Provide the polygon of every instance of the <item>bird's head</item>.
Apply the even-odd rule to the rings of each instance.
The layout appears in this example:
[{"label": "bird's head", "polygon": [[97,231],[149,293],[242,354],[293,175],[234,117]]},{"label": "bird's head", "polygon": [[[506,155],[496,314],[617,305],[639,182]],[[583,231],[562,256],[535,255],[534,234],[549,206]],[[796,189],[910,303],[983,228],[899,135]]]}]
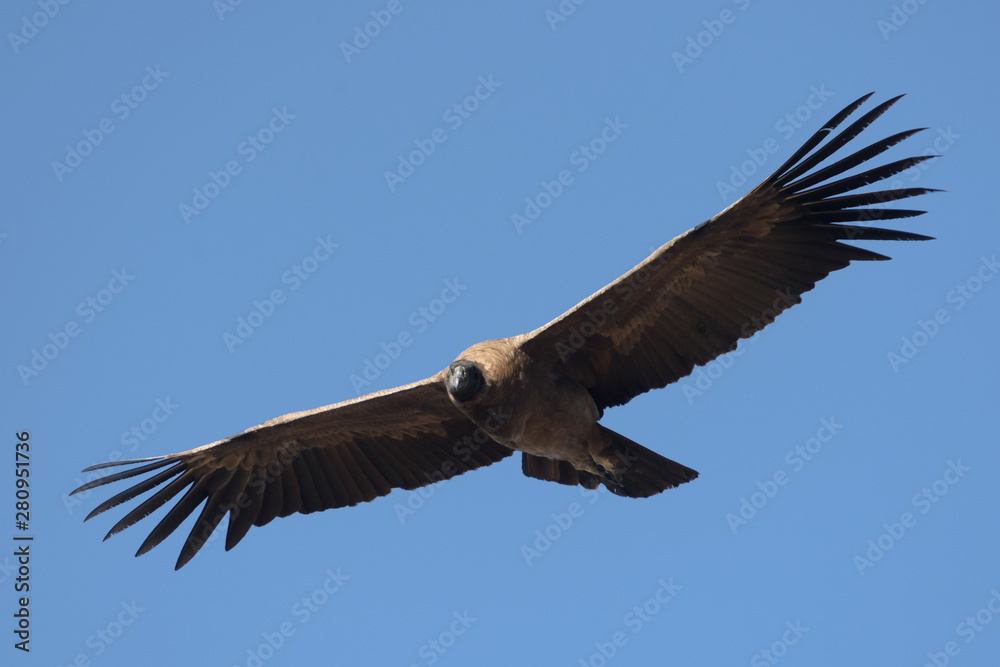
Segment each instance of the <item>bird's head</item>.
[{"label": "bird's head", "polygon": [[449,366],[446,377],[446,388],[452,399],[458,404],[463,404],[475,399],[486,386],[486,382],[483,373],[476,363],[463,359],[458,359]]}]

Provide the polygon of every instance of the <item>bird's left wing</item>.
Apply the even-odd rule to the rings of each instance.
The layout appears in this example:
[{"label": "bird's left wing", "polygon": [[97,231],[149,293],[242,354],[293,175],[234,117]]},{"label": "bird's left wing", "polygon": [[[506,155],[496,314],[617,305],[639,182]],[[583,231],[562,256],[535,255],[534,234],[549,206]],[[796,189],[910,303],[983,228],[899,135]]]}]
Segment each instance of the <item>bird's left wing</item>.
[{"label": "bird's left wing", "polygon": [[899,98],[880,104],[823,144],[819,144],[869,97],[870,93],[839,112],[767,179],[727,209],[661,247],[638,266],[547,325],[520,337],[519,346],[534,359],[548,362],[557,372],[586,386],[600,408],[619,405],[648,390],[663,387],[689,374],[694,368],[734,349],[739,339],[748,337],[768,324],[828,274],[856,260],[883,260],[887,257],[842,241],[895,240],[925,240],[927,236],[871,226],[875,222],[918,215],[924,211],[884,208],[885,203],[933,191],[927,188],[903,188],[858,192],[858,188],[886,179],[927,159],[928,155],[906,158],[844,176],[847,171],[866,162],[917,131],[900,132],[861,149],[825,167],[818,166],[855,137]]},{"label": "bird's left wing", "polygon": [[221,441],[169,456],[104,463],[89,468],[84,472],[116,466],[134,466],[81,485],[76,493],[149,472],[160,471],[106,501],[93,510],[87,519],[154,489],[159,488],[112,527],[105,539],[140,520],[184,492],[146,539],[135,555],[141,555],[156,546],[199,506],[205,504],[182,548],[175,568],[180,568],[194,556],[228,512],[230,517],[225,545],[227,551],[239,542],[253,525],[262,526],[277,517],[354,505],[388,494],[393,488],[414,489],[499,461],[512,453],[475,426],[452,404],[438,375],[422,381],[305,412],[287,414]]}]

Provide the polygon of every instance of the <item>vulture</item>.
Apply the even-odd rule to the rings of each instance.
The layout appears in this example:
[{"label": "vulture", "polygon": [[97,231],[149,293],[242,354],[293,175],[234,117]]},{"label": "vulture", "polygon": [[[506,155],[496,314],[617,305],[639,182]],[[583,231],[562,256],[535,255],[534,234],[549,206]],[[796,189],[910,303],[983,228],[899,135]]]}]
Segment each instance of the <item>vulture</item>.
[{"label": "vulture", "polygon": [[552,321],[529,333],[474,344],[443,370],[426,379],[319,408],[284,415],[217,442],[167,456],[100,463],[84,471],[125,468],[81,485],[73,494],[145,474],[150,475],[98,505],[87,519],[152,492],[112,527],[105,539],[174,501],[138,549],[137,557],[156,546],[201,507],[176,563],[177,570],[195,555],[228,513],[225,550],[235,547],[251,528],[297,512],[304,514],[371,501],[396,489],[411,490],[486,466],[519,452],[524,476],[593,490],[601,484],[618,496],[643,499],[697,478],[698,473],[603,426],[599,421],[607,408],[622,405],[642,393],[674,383],[761,330],[824,277],[856,260],[887,260],[886,256],[845,241],[927,240],[932,237],[876,226],[882,221],[919,215],[925,211],[885,207],[890,202],[936,191],[917,187],[865,189],[935,156],[922,155],[871,166],[872,159],[920,130],[901,131],[836,159],[830,159],[900,98],[882,102],[834,134],[871,96],[871,92],[841,110],[763,182],[723,211],[665,244],[632,269]]}]

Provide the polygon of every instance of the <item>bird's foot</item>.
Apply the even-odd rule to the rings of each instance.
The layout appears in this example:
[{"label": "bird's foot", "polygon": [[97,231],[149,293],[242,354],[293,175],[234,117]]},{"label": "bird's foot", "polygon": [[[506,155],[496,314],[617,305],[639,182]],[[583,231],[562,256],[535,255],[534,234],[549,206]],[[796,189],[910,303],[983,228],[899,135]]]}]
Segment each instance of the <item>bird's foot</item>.
[{"label": "bird's foot", "polygon": [[623,480],[621,476],[613,470],[597,464],[598,471],[596,474],[601,480],[607,488],[613,492],[618,488],[621,488],[623,484]]}]

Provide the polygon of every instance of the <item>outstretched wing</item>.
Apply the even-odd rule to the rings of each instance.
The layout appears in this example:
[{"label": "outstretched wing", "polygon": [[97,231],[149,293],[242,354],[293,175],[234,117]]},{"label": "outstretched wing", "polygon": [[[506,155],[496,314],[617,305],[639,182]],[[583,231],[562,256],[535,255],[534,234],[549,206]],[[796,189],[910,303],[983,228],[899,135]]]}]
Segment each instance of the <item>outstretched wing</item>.
[{"label": "outstretched wing", "polygon": [[623,404],[638,394],[673,383],[718,356],[734,349],[739,339],[750,336],[774,320],[781,311],[793,305],[820,280],[854,260],[886,260],[887,256],[840,242],[852,240],[925,240],[931,237],[872,226],[875,222],[918,215],[925,211],[884,208],[885,203],[934,191],[927,188],[901,188],[859,193],[859,188],[888,178],[923,161],[930,156],[909,157],[848,176],[843,173],[866,162],[919,130],[898,133],[869,145],[824,168],[815,168],[856,136],[900,98],[893,98],[871,110],[821,146],[824,139],[867,100],[871,93],[854,102],[831,119],[766,180],[721,213],[667,243],[631,271],[543,327],[524,336],[520,344],[533,358],[548,360],[559,371],[587,387],[601,408]]},{"label": "outstretched wing", "polygon": [[262,526],[277,517],[354,505],[388,494],[393,488],[414,489],[499,461],[513,452],[492,440],[452,405],[438,375],[426,380],[317,409],[285,415],[218,442],[169,456],[106,463],[93,466],[86,471],[124,465],[133,467],[84,484],[75,493],[152,471],[160,471],[106,501],[90,512],[90,518],[153,489],[158,489],[111,528],[106,538],[130,526],[184,492],[139,548],[137,557],[156,546],[201,505],[205,504],[182,548],[176,566],[177,570],[194,556],[228,512],[230,516],[225,546],[227,551],[237,544],[253,525]]}]

